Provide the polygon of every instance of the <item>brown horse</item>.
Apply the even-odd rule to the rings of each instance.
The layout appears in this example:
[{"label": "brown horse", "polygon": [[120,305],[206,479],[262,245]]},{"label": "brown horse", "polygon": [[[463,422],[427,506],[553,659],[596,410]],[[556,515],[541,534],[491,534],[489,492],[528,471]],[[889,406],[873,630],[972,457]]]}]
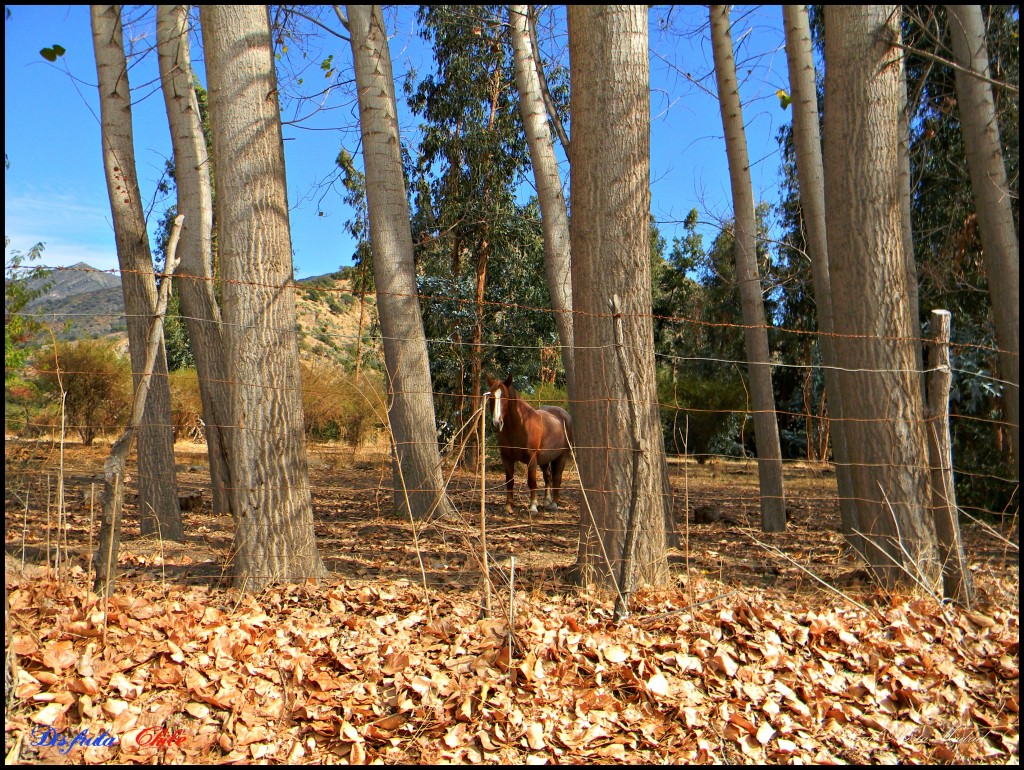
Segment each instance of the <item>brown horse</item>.
[{"label": "brown horse", "polygon": [[572,418],[566,410],[555,406],[545,406],[535,409],[523,400],[512,384],[511,375],[503,382],[487,376],[488,387],[494,404],[492,422],[498,433],[498,444],[506,475],[507,511],[513,513],[514,466],[517,461],[527,463],[527,479],[530,492],[530,512],[537,512],[537,492],[536,469],[541,468],[545,484],[546,507],[550,510],[557,509],[563,471],[570,454],[573,441]]}]

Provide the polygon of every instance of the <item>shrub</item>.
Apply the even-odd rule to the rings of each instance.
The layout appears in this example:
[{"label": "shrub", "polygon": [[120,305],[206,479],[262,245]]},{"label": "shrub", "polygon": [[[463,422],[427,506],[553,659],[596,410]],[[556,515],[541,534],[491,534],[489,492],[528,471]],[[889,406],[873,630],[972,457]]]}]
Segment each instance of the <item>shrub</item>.
[{"label": "shrub", "polygon": [[36,381],[39,389],[47,395],[59,415],[62,386],[66,396],[64,407],[67,425],[79,433],[84,445],[90,446],[98,434],[116,427],[127,419],[132,391],[131,367],[127,358],[118,354],[112,341],[95,339],[59,343],[40,352],[35,359]]},{"label": "shrub", "polygon": [[202,403],[197,373],[193,367],[170,373],[169,380],[172,408],[172,417],[174,440],[185,439],[193,441],[201,441],[205,440]]},{"label": "shrub", "polygon": [[738,377],[730,379],[712,379],[693,374],[680,375],[676,382],[672,382],[671,373],[663,369],[658,371],[658,392],[666,449],[670,454],[684,451],[697,455],[698,462],[703,462],[710,453],[738,454],[741,450],[736,442],[745,409],[745,397],[743,387]]},{"label": "shrub", "polygon": [[382,377],[376,372],[362,373],[357,384],[352,376],[336,365],[320,362],[302,362],[303,401],[306,435],[312,439],[322,441],[344,441],[356,447],[374,433],[383,429],[386,416],[386,401]]}]

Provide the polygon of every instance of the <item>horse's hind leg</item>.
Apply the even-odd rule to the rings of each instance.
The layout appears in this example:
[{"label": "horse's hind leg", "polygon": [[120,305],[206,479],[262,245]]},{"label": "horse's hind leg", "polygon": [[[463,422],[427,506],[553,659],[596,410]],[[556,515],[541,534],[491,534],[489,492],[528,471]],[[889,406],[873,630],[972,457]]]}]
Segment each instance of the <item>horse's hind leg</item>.
[{"label": "horse's hind leg", "polygon": [[551,483],[549,490],[550,501],[548,507],[549,510],[557,510],[558,506],[563,473],[567,460],[567,456],[563,455],[551,463],[550,469]]},{"label": "horse's hind leg", "polygon": [[550,463],[549,464],[541,466],[545,488],[545,508],[550,509],[552,498],[552,467]]}]

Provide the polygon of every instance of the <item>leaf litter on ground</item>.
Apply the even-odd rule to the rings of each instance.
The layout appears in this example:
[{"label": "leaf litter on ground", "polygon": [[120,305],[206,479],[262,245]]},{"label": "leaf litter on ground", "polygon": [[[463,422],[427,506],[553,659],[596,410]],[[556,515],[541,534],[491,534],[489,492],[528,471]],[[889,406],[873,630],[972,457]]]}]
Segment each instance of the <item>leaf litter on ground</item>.
[{"label": "leaf litter on ground", "polygon": [[[854,763],[1013,762],[1019,752],[1019,615],[1015,609],[962,612],[922,598],[878,595],[867,612],[822,594],[821,607],[751,590],[736,592],[712,580],[694,579],[688,589],[637,592],[633,617],[618,626],[612,624],[610,598],[591,593],[541,595],[523,592],[517,596],[513,658],[505,619],[482,619],[474,596],[424,591],[406,580],[277,586],[253,597],[226,590],[123,581],[108,604],[86,589],[86,576],[78,567],[60,584],[43,568],[28,568],[9,584],[13,626],[11,649],[19,658],[13,705],[6,714],[7,753],[22,761],[93,763],[115,762],[462,763]],[[32,728],[117,736],[120,743],[61,753],[58,747],[31,746]],[[170,745],[147,745],[145,727],[179,738]]]}]

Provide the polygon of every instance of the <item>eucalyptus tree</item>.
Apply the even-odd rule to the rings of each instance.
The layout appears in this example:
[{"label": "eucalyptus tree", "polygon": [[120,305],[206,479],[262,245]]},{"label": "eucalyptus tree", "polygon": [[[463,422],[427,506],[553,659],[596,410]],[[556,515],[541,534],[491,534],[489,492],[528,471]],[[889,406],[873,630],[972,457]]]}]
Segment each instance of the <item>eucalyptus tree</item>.
[{"label": "eucalyptus tree", "polygon": [[901,14],[892,6],[828,6],[825,11],[825,111],[824,130],[825,198],[828,220],[827,243],[831,272],[837,360],[857,514],[857,529],[863,537],[864,554],[871,568],[885,585],[921,581],[931,589],[939,579],[936,537],[930,514],[931,493],[922,389],[916,367],[914,347],[917,343],[906,300],[905,239],[899,201],[899,68],[890,66],[900,53],[878,36],[881,29],[894,41]]},{"label": "eucalyptus tree", "polygon": [[656,584],[667,580],[664,456],[655,381],[650,264],[650,114],[647,7],[640,6],[569,6],[568,13],[573,140],[571,154],[571,231],[576,385],[576,400],[573,406],[579,474],[587,499],[581,510],[581,537],[578,563],[583,580],[595,579],[619,590],[618,614],[628,607],[628,597],[641,580]]},{"label": "eucalyptus tree", "polygon": [[786,523],[781,450],[772,384],[767,328],[756,254],[756,219],[748,157],[727,6],[710,6],[712,44],[720,106],[728,156],[735,217],[735,262],[741,301],[748,375],[753,405],[760,489],[762,529],[767,532],[784,531]]},{"label": "eucalyptus tree", "polygon": [[[92,34],[96,58],[100,99],[103,160],[114,229],[128,327],[129,347],[135,386],[139,386],[145,366],[148,330],[157,308],[157,289],[148,235],[136,171],[129,79],[121,17],[121,6],[93,5],[91,9]],[[170,396],[165,348],[161,340],[154,368],[155,377],[146,399],[138,435],[138,486],[142,533],[180,541],[184,540],[175,470]]]},{"label": "eucalyptus tree", "polygon": [[316,548],[305,443],[288,208],[282,136],[268,10],[265,6],[202,6],[201,21],[208,79],[214,174],[217,181],[217,236],[223,284],[223,315],[230,396],[232,507],[235,514],[235,586],[256,591],[272,580],[302,581],[327,574]]},{"label": "eucalyptus tree", "polygon": [[509,35],[503,6],[421,6],[418,15],[421,36],[432,45],[436,71],[409,89],[409,106],[421,119],[422,138],[416,163],[419,249],[418,262],[431,264],[425,270],[451,276],[459,283],[471,276],[474,322],[468,338],[461,339],[468,352],[469,414],[475,414],[482,404],[482,375],[485,358],[484,340],[487,317],[485,297],[489,271],[506,267],[503,263],[516,257],[519,213],[514,196],[529,159],[523,136]]}]

